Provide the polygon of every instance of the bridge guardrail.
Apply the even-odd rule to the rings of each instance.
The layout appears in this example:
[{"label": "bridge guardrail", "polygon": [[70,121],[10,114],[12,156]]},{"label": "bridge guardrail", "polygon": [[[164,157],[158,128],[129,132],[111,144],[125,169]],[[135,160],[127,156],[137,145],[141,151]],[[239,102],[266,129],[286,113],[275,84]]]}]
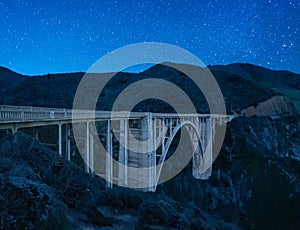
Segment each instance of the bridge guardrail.
[{"label": "bridge guardrail", "polygon": [[1,105],[0,108],[0,121],[6,121],[21,120],[19,121],[28,120],[49,119],[64,119],[71,118],[72,116],[72,110],[55,108],[32,107],[30,106],[19,106]]},{"label": "bridge guardrail", "polygon": [[[11,121],[18,121],[45,120],[71,120],[74,113],[76,119],[91,119],[95,118],[112,119],[110,118],[117,119],[128,118],[132,119],[141,118],[149,115],[151,113],[143,112],[116,112],[104,111],[82,110],[76,110],[60,108],[52,108],[40,107],[24,106],[0,105],[0,122]],[[184,117],[188,118],[197,117],[206,117],[226,119],[230,120],[232,116],[225,115],[205,114],[190,114],[152,113],[152,119],[169,118],[173,118]]]}]

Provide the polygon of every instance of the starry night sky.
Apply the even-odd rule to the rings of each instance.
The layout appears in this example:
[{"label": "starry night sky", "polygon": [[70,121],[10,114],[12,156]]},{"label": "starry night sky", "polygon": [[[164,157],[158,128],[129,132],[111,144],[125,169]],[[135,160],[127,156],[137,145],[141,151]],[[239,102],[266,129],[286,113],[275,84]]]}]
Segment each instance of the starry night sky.
[{"label": "starry night sky", "polygon": [[0,66],[4,66],[23,74],[31,75],[62,72],[87,71],[90,66],[102,56],[117,48],[134,43],[143,42],[164,42],[179,46],[195,54],[206,64],[226,64],[236,62],[246,62],[274,69],[283,69],[300,73],[300,17],[300,0],[217,0],[213,1],[191,0],[147,0],[143,1],[131,0],[115,0],[111,1],[101,0],[0,0]]}]

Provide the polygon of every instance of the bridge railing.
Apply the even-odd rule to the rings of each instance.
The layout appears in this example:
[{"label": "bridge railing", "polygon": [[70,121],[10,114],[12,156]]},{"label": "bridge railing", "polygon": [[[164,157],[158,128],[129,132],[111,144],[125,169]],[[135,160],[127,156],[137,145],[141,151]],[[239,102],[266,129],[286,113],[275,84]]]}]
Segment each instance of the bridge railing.
[{"label": "bridge railing", "polygon": [[104,111],[82,110],[77,109],[75,110],[70,109],[52,108],[40,107],[22,106],[0,105],[0,122],[11,121],[23,121],[46,120],[71,120],[72,118],[81,120],[84,119],[91,119],[95,118],[102,119],[125,119],[130,117],[130,119],[145,117],[149,113],[140,112],[136,113],[126,112],[114,112]]},{"label": "bridge railing", "polygon": [[72,116],[72,110],[55,108],[32,107],[28,106],[19,106],[1,105],[0,108],[0,121],[15,121],[13,120],[22,121],[26,120],[55,119],[65,119],[69,118],[69,120]]},{"label": "bridge railing", "polygon": [[[74,118],[81,119],[90,119],[94,118],[103,119],[124,119],[128,118],[133,119],[145,117],[151,113],[143,112],[116,112],[104,111],[82,110],[77,110],[58,108],[35,107],[27,106],[0,105],[0,122],[10,121],[47,120],[67,120],[71,119],[74,114]],[[193,118],[197,117],[210,118],[227,119],[231,116],[224,115],[206,114],[192,114],[152,113],[152,119],[167,118]]]}]

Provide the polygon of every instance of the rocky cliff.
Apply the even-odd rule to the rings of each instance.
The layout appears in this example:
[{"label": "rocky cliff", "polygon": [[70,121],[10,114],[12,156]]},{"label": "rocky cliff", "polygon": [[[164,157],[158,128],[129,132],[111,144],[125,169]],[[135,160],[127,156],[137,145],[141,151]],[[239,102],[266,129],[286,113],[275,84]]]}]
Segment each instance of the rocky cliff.
[{"label": "rocky cliff", "polygon": [[274,96],[264,101],[260,102],[255,106],[251,106],[242,110],[240,114],[247,117],[256,116],[285,116],[290,115],[297,114],[297,112],[293,104],[290,99],[285,96]]}]

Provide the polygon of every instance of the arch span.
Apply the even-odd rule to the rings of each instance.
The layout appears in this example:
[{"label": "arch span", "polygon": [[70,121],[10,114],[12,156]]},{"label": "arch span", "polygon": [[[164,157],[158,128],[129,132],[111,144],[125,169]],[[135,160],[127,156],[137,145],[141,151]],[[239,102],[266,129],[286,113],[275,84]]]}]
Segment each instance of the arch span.
[{"label": "arch span", "polygon": [[[193,155],[198,148],[201,156],[203,156],[203,152],[200,139],[200,135],[197,128],[194,123],[193,123],[190,121],[185,121],[181,123],[181,124],[174,128],[173,133],[172,131],[172,136],[170,136],[167,142],[165,147],[165,151],[163,152],[161,157],[158,163],[157,168],[156,181],[155,185],[155,189],[156,189],[159,182],[159,180],[163,166],[164,161],[166,160],[167,154],[169,151],[170,147],[173,142],[175,137],[179,131],[180,130],[184,128],[186,128],[186,130],[189,134],[189,138],[191,145],[192,143]],[[187,128],[187,127],[191,127],[197,138],[197,144],[198,145],[194,146],[194,142],[192,134]]]}]

